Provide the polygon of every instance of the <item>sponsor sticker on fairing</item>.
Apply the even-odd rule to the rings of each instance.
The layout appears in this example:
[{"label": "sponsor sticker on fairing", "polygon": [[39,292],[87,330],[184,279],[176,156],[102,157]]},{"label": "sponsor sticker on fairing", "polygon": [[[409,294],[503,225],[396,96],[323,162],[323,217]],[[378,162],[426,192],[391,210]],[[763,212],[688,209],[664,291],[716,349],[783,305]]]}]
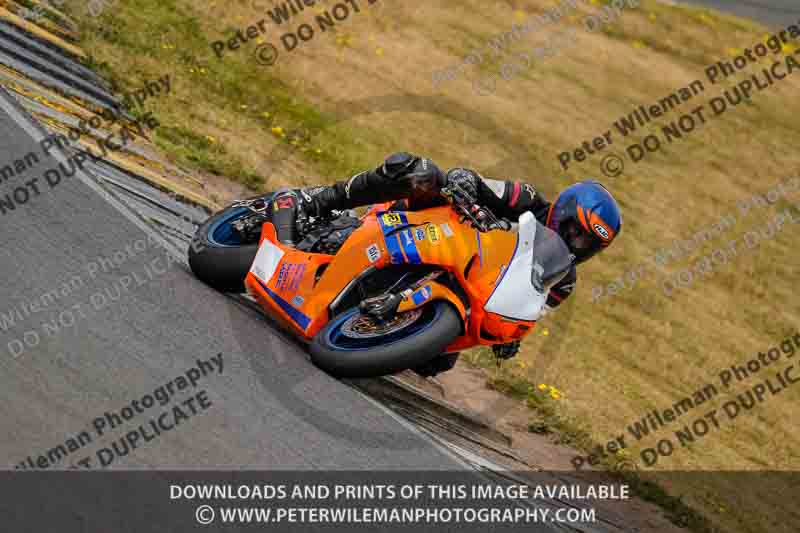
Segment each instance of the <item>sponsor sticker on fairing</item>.
[{"label": "sponsor sticker on fairing", "polygon": [[402,223],[402,219],[400,215],[396,213],[387,213],[382,216],[383,223],[387,226],[393,226],[398,225]]},{"label": "sponsor sticker on fairing", "polygon": [[424,286],[412,295],[412,300],[415,305],[420,305],[426,301],[431,297],[432,293],[430,286]]},{"label": "sponsor sticker on fairing", "polygon": [[380,259],[381,255],[381,250],[377,244],[372,244],[366,249],[366,253],[370,263],[374,263]]},{"label": "sponsor sticker on fairing", "polygon": [[440,233],[438,227],[434,224],[429,224],[426,229],[427,234],[429,239],[432,244],[438,244],[441,239]]}]

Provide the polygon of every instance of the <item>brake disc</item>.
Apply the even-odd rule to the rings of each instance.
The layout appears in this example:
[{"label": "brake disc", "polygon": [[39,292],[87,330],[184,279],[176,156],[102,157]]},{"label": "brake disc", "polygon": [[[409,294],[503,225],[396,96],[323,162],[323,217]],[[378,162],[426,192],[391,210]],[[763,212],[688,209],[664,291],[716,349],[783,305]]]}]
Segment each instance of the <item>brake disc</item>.
[{"label": "brake disc", "polygon": [[360,339],[373,338],[389,334],[403,329],[416,321],[422,315],[422,308],[417,308],[397,315],[391,319],[381,324],[375,322],[373,318],[362,314],[357,314],[351,317],[344,322],[341,327],[341,333],[345,336],[351,338]]}]

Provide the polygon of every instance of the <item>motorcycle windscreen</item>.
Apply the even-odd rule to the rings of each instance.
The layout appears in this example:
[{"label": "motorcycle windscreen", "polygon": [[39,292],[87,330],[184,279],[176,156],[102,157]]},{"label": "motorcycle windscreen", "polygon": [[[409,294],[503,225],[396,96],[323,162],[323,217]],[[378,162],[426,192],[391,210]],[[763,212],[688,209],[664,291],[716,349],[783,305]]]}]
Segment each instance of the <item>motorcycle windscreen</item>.
[{"label": "motorcycle windscreen", "polygon": [[570,270],[573,258],[564,242],[556,233],[539,223],[530,212],[526,212],[519,219],[518,239],[514,254],[496,286],[493,293],[484,307],[487,311],[518,320],[535,321],[542,315],[550,289],[564,277]]},{"label": "motorcycle windscreen", "polygon": [[536,289],[547,296],[551,289],[565,277],[572,267],[575,258],[562,238],[555,232],[536,221],[537,226],[533,251],[533,268],[531,272],[531,282]]}]

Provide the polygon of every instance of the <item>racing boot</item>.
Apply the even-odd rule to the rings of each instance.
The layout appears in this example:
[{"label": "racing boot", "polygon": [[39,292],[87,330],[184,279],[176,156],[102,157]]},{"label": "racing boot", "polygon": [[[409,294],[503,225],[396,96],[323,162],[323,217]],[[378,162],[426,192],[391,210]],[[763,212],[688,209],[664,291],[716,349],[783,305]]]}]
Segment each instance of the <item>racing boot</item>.
[{"label": "racing boot", "polygon": [[289,246],[294,246],[300,239],[298,228],[298,215],[303,211],[300,207],[300,197],[297,191],[293,190],[287,190],[276,193],[272,198],[271,215],[271,221],[274,225],[278,241]]}]

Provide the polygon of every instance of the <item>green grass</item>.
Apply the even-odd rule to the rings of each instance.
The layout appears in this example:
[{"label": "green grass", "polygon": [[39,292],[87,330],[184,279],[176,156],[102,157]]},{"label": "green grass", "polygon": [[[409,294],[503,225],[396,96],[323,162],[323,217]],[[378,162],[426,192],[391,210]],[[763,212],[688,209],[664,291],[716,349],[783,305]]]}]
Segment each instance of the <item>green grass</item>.
[{"label": "green grass", "polygon": [[[209,143],[205,132],[197,130],[192,110],[205,105],[221,116],[243,116],[259,129],[266,139],[274,138],[287,148],[280,152],[280,160],[298,156],[322,175],[347,175],[354,167],[364,163],[361,135],[379,136],[379,132],[352,128],[331,113],[324,112],[301,97],[288,82],[272,76],[268,70],[254,65],[250,54],[244,50],[222,62],[209,57],[209,38],[199,25],[197,16],[190,7],[180,6],[173,0],[145,0],[133,6],[124,6],[106,11],[97,19],[86,17],[81,19],[84,33],[95,36],[90,52],[98,47],[118,53],[158,59],[158,70],[146,68],[121,70],[92,52],[87,64],[101,73],[118,88],[139,86],[143,80],[158,78],[163,73],[190,73],[195,91],[203,95],[203,101],[192,103],[182,111],[173,108],[169,122],[176,126],[159,128],[156,134],[156,144],[184,165],[238,181],[253,189],[260,189],[268,178],[249,166],[227,146]],[[281,127],[282,135],[272,130]]]}]

